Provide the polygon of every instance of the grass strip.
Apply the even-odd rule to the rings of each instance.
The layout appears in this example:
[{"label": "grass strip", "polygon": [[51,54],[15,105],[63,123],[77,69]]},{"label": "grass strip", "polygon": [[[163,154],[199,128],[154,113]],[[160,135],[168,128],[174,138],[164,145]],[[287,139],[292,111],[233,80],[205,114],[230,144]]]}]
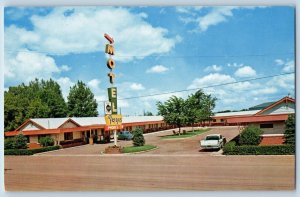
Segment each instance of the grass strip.
[{"label": "grass strip", "polygon": [[144,151],[150,150],[156,148],[156,146],[150,145],[145,145],[143,146],[134,146],[124,147],[122,151],[124,153],[132,153]]},{"label": "grass strip", "polygon": [[161,139],[178,139],[187,138],[202,134],[210,130],[211,129],[197,129],[196,131],[195,129],[193,133],[193,131],[189,131],[184,134],[182,132],[180,135],[176,134],[177,135],[172,134],[172,135],[161,136]]}]

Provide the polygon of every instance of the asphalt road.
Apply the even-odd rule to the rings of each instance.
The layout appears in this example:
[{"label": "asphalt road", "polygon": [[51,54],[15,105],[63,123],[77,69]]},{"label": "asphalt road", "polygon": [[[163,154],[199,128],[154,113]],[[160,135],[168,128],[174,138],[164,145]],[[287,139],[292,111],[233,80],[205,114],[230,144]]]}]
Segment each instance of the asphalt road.
[{"label": "asphalt road", "polygon": [[180,156],[172,155],[168,156],[148,155],[140,155],[105,156],[5,156],[5,189],[9,191],[148,191],[197,190],[201,191],[210,190],[293,190],[295,187],[295,156],[213,156],[205,154],[199,155]]}]

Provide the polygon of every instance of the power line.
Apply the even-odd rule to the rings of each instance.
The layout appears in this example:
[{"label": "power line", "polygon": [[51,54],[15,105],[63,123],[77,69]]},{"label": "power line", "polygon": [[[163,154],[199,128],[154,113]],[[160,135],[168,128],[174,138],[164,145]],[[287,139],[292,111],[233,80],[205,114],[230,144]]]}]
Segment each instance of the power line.
[{"label": "power line", "polygon": [[[245,82],[258,80],[270,78],[274,77],[287,75],[292,74],[294,74],[294,72],[289,72],[287,73],[283,73],[275,75],[266,76],[255,78],[249,79],[233,82],[224,83],[211,85],[210,86],[206,86],[195,88],[180,90],[173,91],[160,93],[151,94],[147,95],[137,96],[122,98],[116,99],[119,100],[125,100],[141,98],[156,96],[170,94],[182,92],[192,91],[196,90],[209,88],[223,86],[235,84]],[[104,101],[98,101],[98,103],[101,102],[106,102]]]},{"label": "power line", "polygon": [[[162,95],[175,93],[182,92],[192,91],[202,89],[216,87],[230,85],[244,82],[251,81],[259,80],[264,79],[280,76],[289,75],[289,74],[293,74],[296,72],[289,72],[287,73],[283,73],[275,75],[266,76],[255,78],[244,80],[234,82],[230,82],[226,83],[212,85],[189,89],[180,90],[167,92],[159,93],[152,94],[139,96],[122,98],[116,99],[119,100],[125,100],[141,98],[156,96]],[[15,110],[18,109],[23,109],[25,108],[17,107],[12,108]],[[39,107],[31,107],[27,106],[26,108],[30,108],[34,109]],[[97,103],[105,102],[107,101],[97,101]],[[272,97],[270,98],[280,97],[278,94],[277,96]]]},{"label": "power line", "polygon": [[[116,53],[115,57],[125,58],[128,57],[150,57],[154,58],[158,57],[177,58],[215,58],[222,57],[226,58],[235,57],[265,57],[269,56],[286,55],[294,55],[294,53],[292,52],[288,52],[284,53],[279,53],[259,54],[251,54],[231,55],[117,55]],[[54,52],[53,53],[49,52],[38,51],[26,50],[5,50],[5,52],[12,53],[22,52],[27,53],[36,53],[40,54],[57,55],[68,55],[68,53],[64,53]],[[75,54],[78,52],[72,52],[69,54]],[[94,52],[90,52],[88,53],[92,53]]]}]

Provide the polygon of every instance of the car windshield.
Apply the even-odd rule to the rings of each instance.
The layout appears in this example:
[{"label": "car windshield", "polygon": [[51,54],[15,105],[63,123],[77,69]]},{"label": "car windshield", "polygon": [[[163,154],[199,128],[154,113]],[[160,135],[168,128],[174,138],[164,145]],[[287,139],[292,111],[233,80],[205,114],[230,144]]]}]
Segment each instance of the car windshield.
[{"label": "car windshield", "polygon": [[219,136],[208,136],[207,135],[206,140],[219,140]]}]

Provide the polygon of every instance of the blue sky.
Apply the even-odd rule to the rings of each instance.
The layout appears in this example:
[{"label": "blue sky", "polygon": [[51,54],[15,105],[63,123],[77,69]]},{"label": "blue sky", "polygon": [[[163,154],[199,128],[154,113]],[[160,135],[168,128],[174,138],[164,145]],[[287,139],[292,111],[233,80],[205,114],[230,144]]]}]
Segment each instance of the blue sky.
[{"label": "blue sky", "polygon": [[[199,88],[212,85],[239,81],[284,73],[293,72],[295,68],[294,57],[294,7],[235,7],[231,6],[215,7],[176,7],[81,7],[25,8],[9,7],[5,8],[5,89],[23,82],[27,83],[35,78],[47,79],[52,78],[60,84],[65,98],[67,97],[70,88],[79,80],[84,81],[92,90],[99,105],[99,114],[103,115],[103,105],[102,101],[107,100],[107,88],[109,84],[107,76],[108,70],[106,66],[107,57],[104,52],[104,47],[107,42],[103,36],[104,32],[109,34],[115,39],[115,57],[116,65],[115,71],[119,98],[125,98],[172,91]],[[211,88],[205,88],[204,91],[218,98],[217,105],[214,111],[225,110],[236,110],[250,107],[263,102],[274,101],[283,97],[289,93],[294,97],[294,74],[260,80],[258,80]],[[155,102],[164,101],[174,94],[166,94],[158,96],[119,100],[118,104],[124,115],[137,115],[142,114],[144,110],[157,113]],[[195,91],[177,92],[175,95],[185,98]]]}]

